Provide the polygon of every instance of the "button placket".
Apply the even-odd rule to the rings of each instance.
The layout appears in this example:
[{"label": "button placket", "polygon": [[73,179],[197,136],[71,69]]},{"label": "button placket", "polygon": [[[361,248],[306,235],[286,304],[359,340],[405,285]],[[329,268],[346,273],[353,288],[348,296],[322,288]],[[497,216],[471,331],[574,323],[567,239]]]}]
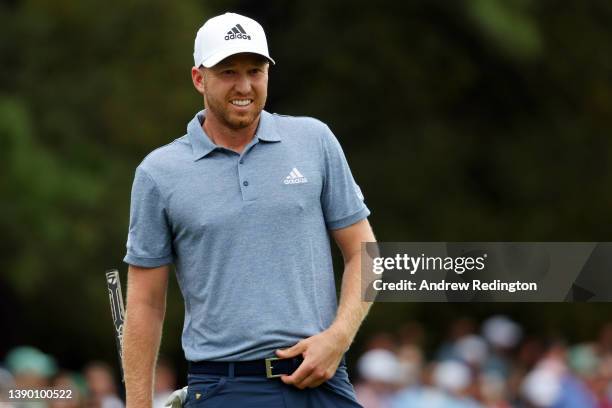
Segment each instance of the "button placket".
[{"label": "button placket", "polygon": [[248,201],[255,199],[255,194],[253,190],[252,182],[248,166],[243,156],[238,161],[238,170],[239,182],[243,200]]}]

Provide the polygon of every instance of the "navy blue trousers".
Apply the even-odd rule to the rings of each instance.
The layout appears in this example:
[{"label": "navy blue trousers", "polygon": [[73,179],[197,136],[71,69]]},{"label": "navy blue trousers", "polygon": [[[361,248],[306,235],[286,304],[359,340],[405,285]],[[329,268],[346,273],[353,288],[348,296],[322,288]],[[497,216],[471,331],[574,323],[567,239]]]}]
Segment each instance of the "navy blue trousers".
[{"label": "navy blue trousers", "polygon": [[225,376],[202,374],[188,374],[188,393],[184,408],[212,408],[216,407],[233,408],[298,408],[322,407],[362,408],[356,399],[353,387],[349,381],[346,367],[341,365],[334,376],[326,382],[315,388],[308,388],[301,390],[294,386],[285,384],[278,378],[269,379],[263,376]]}]

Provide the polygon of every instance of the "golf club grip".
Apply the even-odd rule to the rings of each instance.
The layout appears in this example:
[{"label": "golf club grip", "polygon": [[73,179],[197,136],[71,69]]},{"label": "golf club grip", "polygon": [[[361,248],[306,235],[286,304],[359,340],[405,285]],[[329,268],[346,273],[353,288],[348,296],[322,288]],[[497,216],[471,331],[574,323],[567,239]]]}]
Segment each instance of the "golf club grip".
[{"label": "golf club grip", "polygon": [[115,335],[120,365],[122,381],[123,381],[122,354],[123,344],[123,329],[124,325],[125,311],[120,278],[118,269],[113,269],[106,272],[106,279],[113,322],[115,330]]}]

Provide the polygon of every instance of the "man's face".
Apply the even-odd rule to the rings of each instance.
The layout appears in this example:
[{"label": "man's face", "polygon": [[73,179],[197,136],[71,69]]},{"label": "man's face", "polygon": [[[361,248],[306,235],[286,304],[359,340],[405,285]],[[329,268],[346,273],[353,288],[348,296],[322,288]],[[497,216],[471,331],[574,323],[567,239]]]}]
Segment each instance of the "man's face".
[{"label": "man's face", "polygon": [[249,126],[256,120],[263,109],[267,98],[268,70],[268,63],[265,58],[255,54],[241,53],[228,57],[211,68],[200,68],[203,72],[203,93],[207,109],[224,125],[232,129],[241,129]]}]

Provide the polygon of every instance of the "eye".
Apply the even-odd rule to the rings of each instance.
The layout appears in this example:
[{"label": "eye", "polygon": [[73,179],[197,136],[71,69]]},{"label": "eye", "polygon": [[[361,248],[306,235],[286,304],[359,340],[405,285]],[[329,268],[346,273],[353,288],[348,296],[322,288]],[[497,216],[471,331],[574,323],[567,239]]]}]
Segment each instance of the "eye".
[{"label": "eye", "polygon": [[226,76],[230,76],[236,73],[234,72],[236,71],[229,69],[222,71],[222,75]]},{"label": "eye", "polygon": [[262,69],[258,68],[253,68],[249,71],[250,73],[250,74],[254,75],[258,74],[262,72]]}]

